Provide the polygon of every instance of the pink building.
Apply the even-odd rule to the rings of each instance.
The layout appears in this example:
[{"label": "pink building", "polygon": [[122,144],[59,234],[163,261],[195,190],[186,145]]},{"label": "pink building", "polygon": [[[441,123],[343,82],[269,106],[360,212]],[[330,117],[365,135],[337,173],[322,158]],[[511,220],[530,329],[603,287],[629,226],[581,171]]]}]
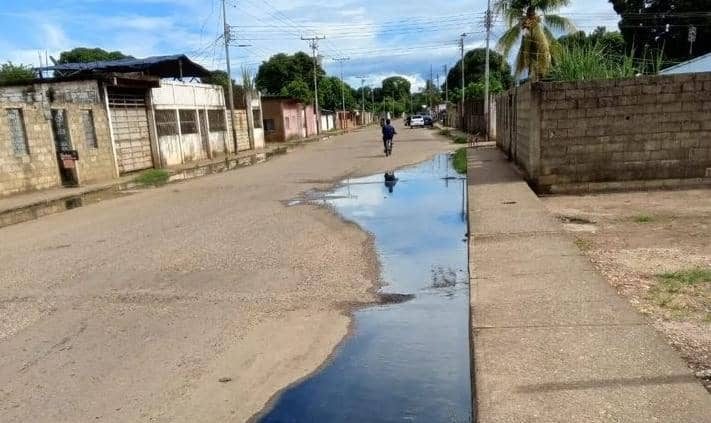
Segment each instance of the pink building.
[{"label": "pink building", "polygon": [[317,131],[316,120],[316,116],[312,105],[305,105],[300,101],[291,97],[279,96],[268,96],[262,98],[263,122],[266,142],[282,142],[316,135]]}]

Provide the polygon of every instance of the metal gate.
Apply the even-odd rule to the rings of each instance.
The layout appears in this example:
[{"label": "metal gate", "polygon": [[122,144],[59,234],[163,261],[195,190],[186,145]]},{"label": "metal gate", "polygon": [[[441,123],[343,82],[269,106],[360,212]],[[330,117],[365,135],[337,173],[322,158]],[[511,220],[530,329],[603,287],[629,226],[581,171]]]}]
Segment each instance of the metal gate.
[{"label": "metal gate", "polygon": [[120,174],[146,169],[153,167],[153,160],[150,139],[147,113],[145,101],[145,92],[113,92],[109,91],[108,96],[112,126],[116,148],[117,160]]}]

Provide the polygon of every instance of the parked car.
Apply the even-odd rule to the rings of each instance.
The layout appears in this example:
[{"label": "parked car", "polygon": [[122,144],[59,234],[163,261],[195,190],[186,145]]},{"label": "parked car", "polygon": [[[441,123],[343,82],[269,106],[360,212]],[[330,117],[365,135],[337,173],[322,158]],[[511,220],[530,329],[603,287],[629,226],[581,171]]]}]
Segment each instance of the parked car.
[{"label": "parked car", "polygon": [[411,128],[418,127],[423,127],[425,126],[425,122],[423,116],[417,115],[415,115],[410,118],[410,126]]},{"label": "parked car", "polygon": [[428,127],[432,128],[434,126],[434,122],[432,117],[430,116],[424,116],[423,119],[424,127]]}]

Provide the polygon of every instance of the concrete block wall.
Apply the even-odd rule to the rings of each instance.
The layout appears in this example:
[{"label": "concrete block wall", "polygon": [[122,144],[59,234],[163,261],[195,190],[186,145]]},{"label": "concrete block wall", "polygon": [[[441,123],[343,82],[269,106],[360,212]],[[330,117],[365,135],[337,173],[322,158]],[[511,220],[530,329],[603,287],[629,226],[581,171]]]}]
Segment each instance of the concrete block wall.
[{"label": "concrete block wall", "polygon": [[[516,139],[509,141],[518,148],[517,162],[525,171],[530,181],[539,191],[556,193],[601,191],[614,189],[668,187],[711,184],[711,73],[695,74],[643,77],[629,79],[580,82],[527,84],[529,90],[518,91]],[[510,124],[499,119],[499,131],[507,131]],[[531,99],[522,100],[530,91]],[[506,151],[505,139],[500,146]]]},{"label": "concrete block wall", "polygon": [[[77,164],[80,184],[110,180],[115,176],[113,157],[106,112],[102,102],[97,81],[78,81],[24,86],[4,87],[0,88],[0,197],[31,191],[57,187],[61,184],[51,124],[51,109],[65,109],[67,113],[69,134],[74,148],[79,152],[80,160]],[[6,109],[22,109],[29,155],[16,155],[13,150]],[[87,147],[80,110],[91,110],[94,118],[94,124],[98,148]]]}]

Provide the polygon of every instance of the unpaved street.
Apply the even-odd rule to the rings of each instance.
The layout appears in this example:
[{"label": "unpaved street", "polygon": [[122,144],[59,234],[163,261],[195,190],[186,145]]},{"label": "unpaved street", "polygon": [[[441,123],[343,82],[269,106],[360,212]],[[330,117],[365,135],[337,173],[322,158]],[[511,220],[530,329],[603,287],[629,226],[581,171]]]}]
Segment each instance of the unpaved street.
[{"label": "unpaved street", "polygon": [[147,191],[0,230],[0,420],[4,422],[241,422],[258,412],[276,392],[318,368],[347,333],[349,325],[348,305],[370,302],[379,275],[371,238],[353,224],[345,223],[329,211],[315,206],[285,207],[285,202],[312,188],[326,188],[347,175],[365,175],[424,160],[435,153],[452,147],[432,131],[400,129],[392,158],[384,159],[377,127],[305,147],[261,165]]}]

